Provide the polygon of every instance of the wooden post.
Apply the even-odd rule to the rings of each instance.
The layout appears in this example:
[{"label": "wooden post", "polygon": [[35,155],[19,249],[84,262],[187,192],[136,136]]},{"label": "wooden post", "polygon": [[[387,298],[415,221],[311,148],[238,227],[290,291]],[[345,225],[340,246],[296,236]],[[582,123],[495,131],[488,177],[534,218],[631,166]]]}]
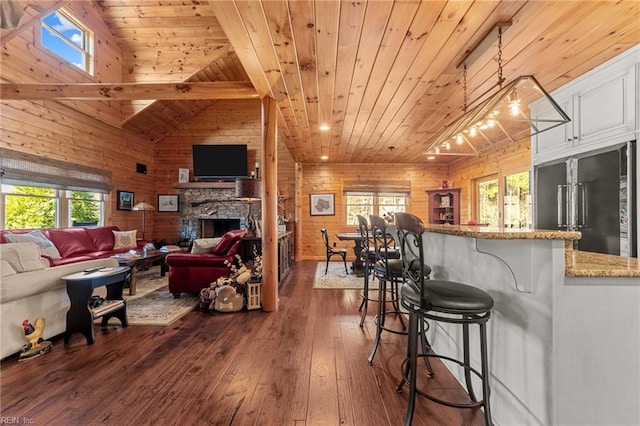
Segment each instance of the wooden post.
[{"label": "wooden post", "polygon": [[295,259],[297,260],[302,259],[302,224],[301,220],[302,214],[302,193],[303,189],[302,185],[303,179],[303,167],[298,161],[295,164],[295,214],[295,246]]},{"label": "wooden post", "polygon": [[278,310],[278,254],[277,199],[277,159],[277,114],[275,100],[266,96],[262,101],[262,123],[263,127],[262,138],[263,163],[262,168],[263,172],[262,227],[263,278],[262,287],[262,303],[264,311],[270,312]]}]

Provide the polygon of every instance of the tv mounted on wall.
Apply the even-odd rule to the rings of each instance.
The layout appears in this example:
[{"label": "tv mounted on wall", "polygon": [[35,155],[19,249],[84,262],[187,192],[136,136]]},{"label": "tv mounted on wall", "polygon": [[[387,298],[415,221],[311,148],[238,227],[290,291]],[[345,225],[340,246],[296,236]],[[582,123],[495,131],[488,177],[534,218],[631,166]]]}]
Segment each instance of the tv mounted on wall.
[{"label": "tv mounted on wall", "polygon": [[247,158],[247,144],[224,144],[218,145],[208,144],[192,145],[193,155],[193,165],[194,177],[203,178],[231,180],[237,177],[246,177],[248,169]]}]

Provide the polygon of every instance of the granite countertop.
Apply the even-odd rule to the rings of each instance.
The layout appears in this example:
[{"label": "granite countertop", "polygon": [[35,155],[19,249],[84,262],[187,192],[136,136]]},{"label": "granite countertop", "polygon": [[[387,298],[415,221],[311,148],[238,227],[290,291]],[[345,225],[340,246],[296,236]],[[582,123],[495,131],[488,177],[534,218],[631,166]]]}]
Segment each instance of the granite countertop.
[{"label": "granite countertop", "polygon": [[581,239],[581,233],[577,231],[570,231],[527,229],[506,229],[495,227],[425,224],[425,231],[429,232],[482,239],[505,240],[524,239],[565,240],[565,275],[572,277],[640,277],[640,260],[636,258],[625,257],[575,250],[573,248],[573,241]]},{"label": "granite countertop", "polygon": [[640,277],[640,259],[636,258],[626,257],[575,250],[567,250],[565,257],[565,275],[573,277]]},{"label": "granite countertop", "polygon": [[424,224],[425,231],[444,234],[484,239],[501,239],[505,240],[520,239],[534,239],[557,240],[577,240],[581,238],[581,233],[577,231],[546,230],[513,228],[511,229],[495,227],[456,225],[448,225]]}]

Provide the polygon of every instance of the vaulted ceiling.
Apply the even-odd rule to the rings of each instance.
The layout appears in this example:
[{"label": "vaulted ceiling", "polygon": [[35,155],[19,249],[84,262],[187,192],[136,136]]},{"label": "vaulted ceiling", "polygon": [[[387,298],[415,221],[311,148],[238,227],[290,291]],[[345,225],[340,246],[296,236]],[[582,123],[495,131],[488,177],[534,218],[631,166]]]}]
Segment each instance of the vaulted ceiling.
[{"label": "vaulted ceiling", "polygon": [[[462,72],[457,65],[499,21],[512,23],[503,34],[502,62],[506,81],[532,73],[549,92],[640,42],[640,2],[636,1],[363,1],[301,0],[277,1],[97,0],[102,17],[122,50],[123,83],[250,82],[260,97],[270,96],[277,100],[280,136],[297,162],[318,162],[321,154],[329,155],[329,162],[356,163],[372,162],[427,163],[424,151],[446,125],[460,114],[463,101]],[[201,99],[128,100],[120,127],[158,143],[173,129],[217,100]],[[468,99],[473,99],[496,83],[498,50],[496,41],[469,66],[467,79]],[[42,1],[21,1],[26,14],[21,23],[66,2]],[[476,146],[481,153],[497,148],[495,141],[483,141]],[[439,156],[434,162],[444,163],[457,159],[453,156]],[[12,30],[3,29],[0,36],[8,36]],[[319,130],[324,123],[330,127],[328,131]]]}]

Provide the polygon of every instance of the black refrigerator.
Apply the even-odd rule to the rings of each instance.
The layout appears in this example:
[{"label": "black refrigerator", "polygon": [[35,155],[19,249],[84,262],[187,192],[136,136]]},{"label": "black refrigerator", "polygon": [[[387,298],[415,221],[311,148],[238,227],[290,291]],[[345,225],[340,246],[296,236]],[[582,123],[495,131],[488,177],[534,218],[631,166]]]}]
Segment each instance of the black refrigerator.
[{"label": "black refrigerator", "polygon": [[582,238],[576,242],[578,250],[625,256],[637,257],[637,205],[634,195],[636,170],[635,157],[635,141],[604,150],[573,156],[547,165],[535,167],[535,216],[534,221],[536,229],[549,229],[576,230],[582,232]]}]

